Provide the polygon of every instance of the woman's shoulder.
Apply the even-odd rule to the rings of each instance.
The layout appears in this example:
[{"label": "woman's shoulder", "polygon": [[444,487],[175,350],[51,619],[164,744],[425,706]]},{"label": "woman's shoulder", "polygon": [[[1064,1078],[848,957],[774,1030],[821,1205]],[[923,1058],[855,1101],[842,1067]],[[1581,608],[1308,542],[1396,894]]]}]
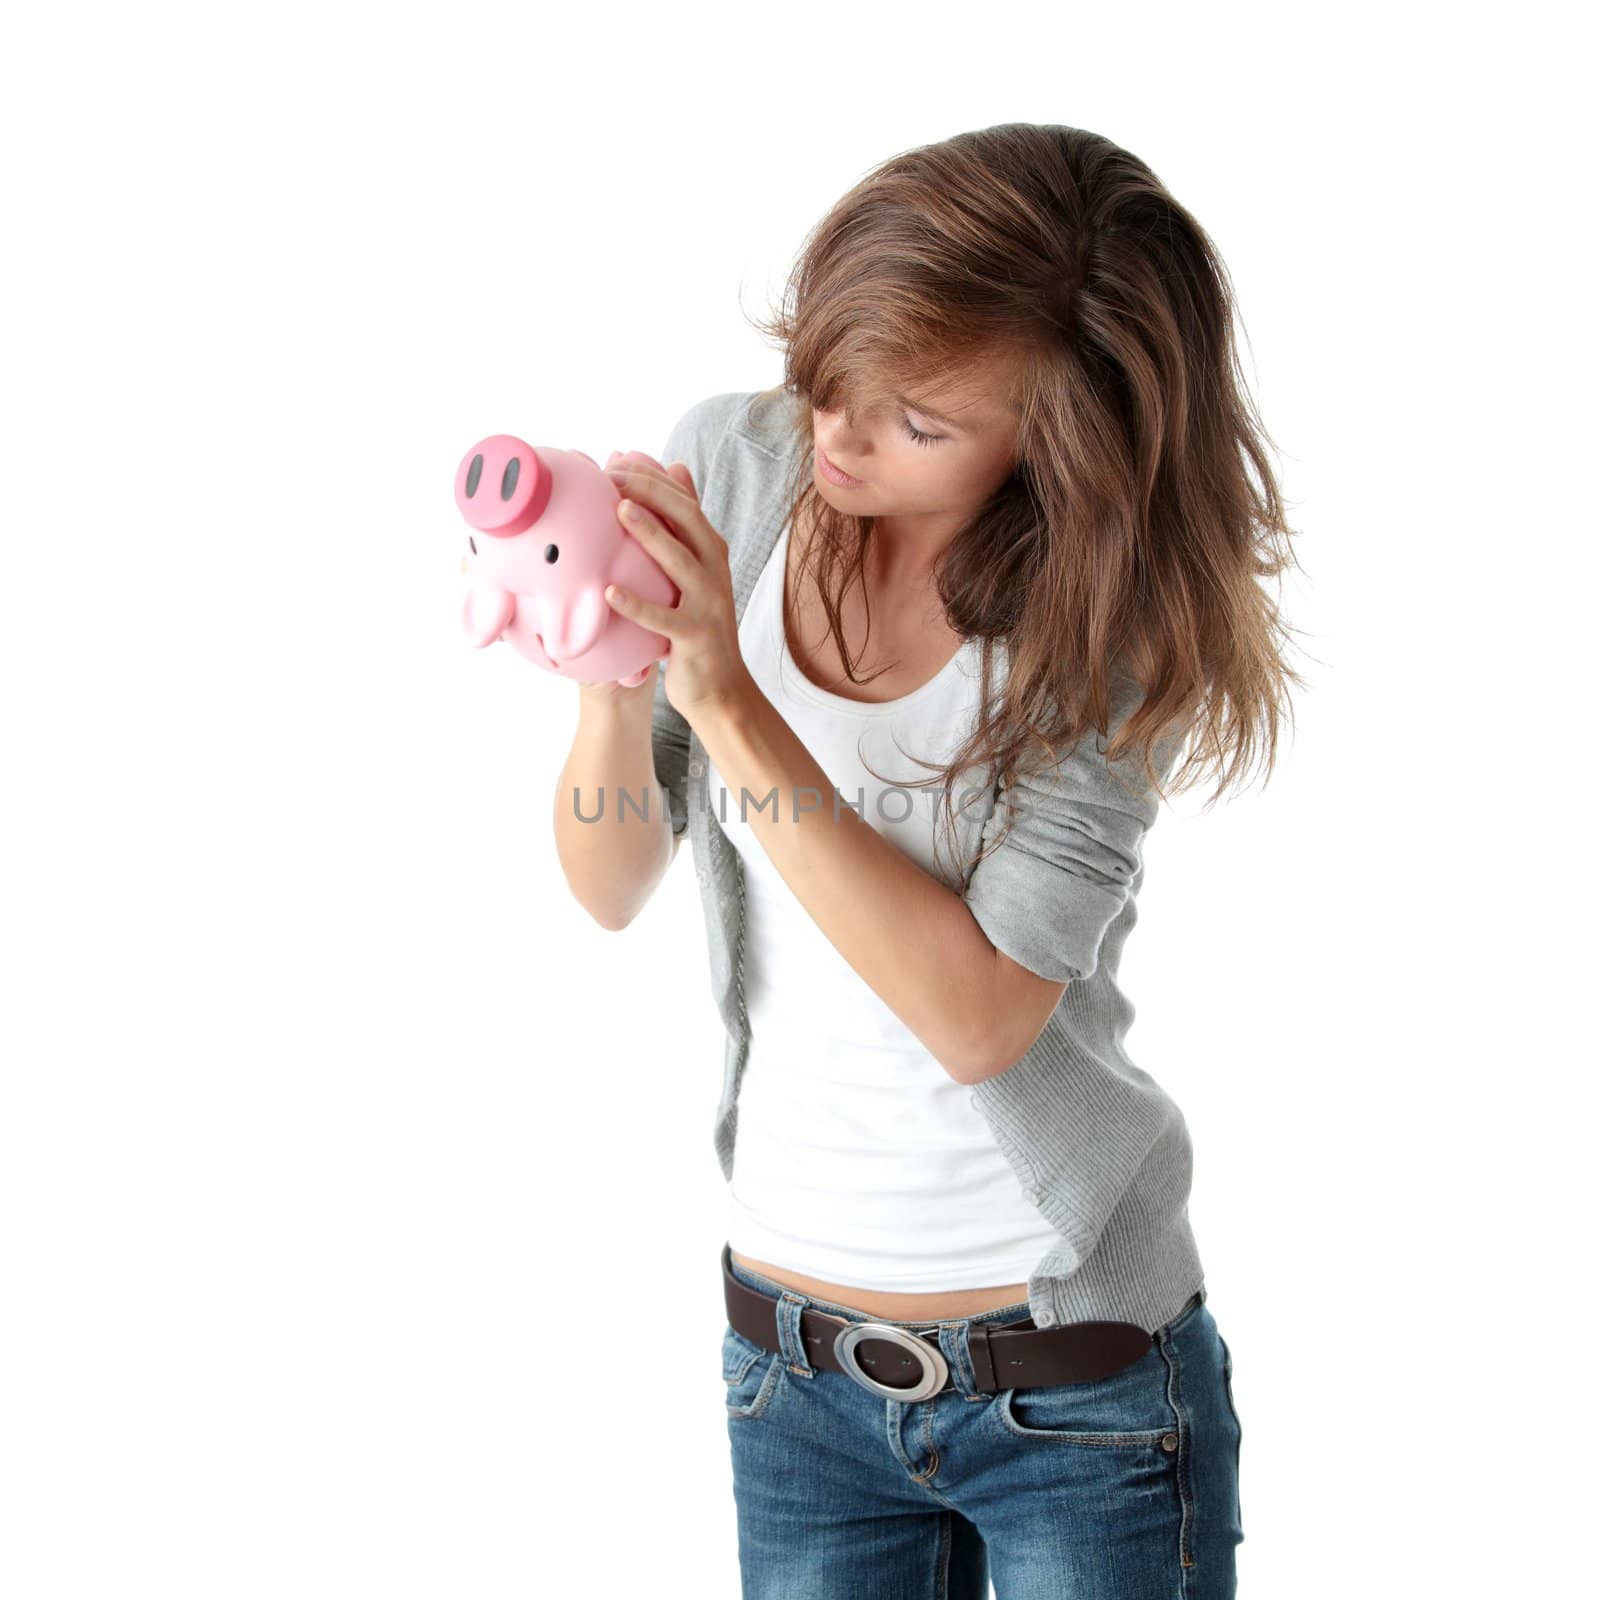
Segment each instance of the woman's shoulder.
[{"label": "woman's shoulder", "polygon": [[683,414],[671,430],[661,462],[683,461],[688,465],[702,509],[734,551],[738,593],[746,588],[746,564],[764,560],[777,534],[789,493],[794,489],[803,414],[800,403],[781,386],[773,390],[723,392],[698,401]]},{"label": "woman's shoulder", "polygon": [[730,391],[708,396],[694,403],[677,419],[669,433],[662,464],[677,460],[686,462],[702,495],[719,455],[730,448],[740,455],[754,453],[778,460],[786,459],[798,440],[799,402],[782,386],[760,391]]}]

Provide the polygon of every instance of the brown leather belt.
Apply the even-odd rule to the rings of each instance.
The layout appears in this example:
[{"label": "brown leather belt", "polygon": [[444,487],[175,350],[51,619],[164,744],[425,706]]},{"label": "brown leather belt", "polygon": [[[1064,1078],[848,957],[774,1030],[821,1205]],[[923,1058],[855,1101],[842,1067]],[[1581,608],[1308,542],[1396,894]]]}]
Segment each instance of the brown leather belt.
[{"label": "brown leather belt", "polygon": [[[1083,1321],[1040,1330],[1029,1316],[1008,1325],[968,1324],[967,1344],[977,1391],[991,1393],[1006,1389],[1087,1382],[1108,1377],[1139,1359],[1150,1349],[1154,1335],[1134,1324],[1116,1321]],[[892,1324],[846,1320],[807,1306],[800,1314],[800,1329],[809,1363],[816,1368],[845,1374],[870,1391],[910,1403],[955,1389],[938,1338],[938,1324],[917,1331]],[[779,1299],[739,1280],[733,1271],[727,1243],[721,1255],[728,1323],[741,1335],[768,1350],[780,1351],[777,1327]]]}]

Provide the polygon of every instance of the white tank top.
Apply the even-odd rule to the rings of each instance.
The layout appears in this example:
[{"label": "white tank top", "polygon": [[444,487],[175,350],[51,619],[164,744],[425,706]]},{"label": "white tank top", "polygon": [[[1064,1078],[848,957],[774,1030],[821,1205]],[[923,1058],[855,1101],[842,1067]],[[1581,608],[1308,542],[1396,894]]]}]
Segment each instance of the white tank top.
[{"label": "white tank top", "polygon": [[[772,801],[762,815],[752,794],[746,819],[713,763],[708,772],[710,805],[742,863],[745,881],[744,989],[751,1036],[738,1102],[728,1241],[739,1254],[839,1284],[910,1293],[1022,1283],[1056,1240],[1054,1230],[1027,1199],[969,1088],[955,1081],[828,941],[772,864],[755,830],[772,826]],[[938,675],[907,696],[881,704],[860,703],[818,688],[804,677],[788,649],[781,613],[790,529],[785,528],[753,589],[739,627],[740,650],[753,677],[847,802],[858,804],[862,818],[930,873],[959,890],[963,866],[994,800],[987,793],[960,813],[953,849],[940,783],[912,788],[930,772],[909,758],[945,763],[971,733],[979,707],[980,642],[967,642]],[[981,776],[969,770],[956,779],[954,802]],[[936,812],[942,837],[936,861],[933,843]],[[821,799],[823,814],[832,816],[832,793]]]}]

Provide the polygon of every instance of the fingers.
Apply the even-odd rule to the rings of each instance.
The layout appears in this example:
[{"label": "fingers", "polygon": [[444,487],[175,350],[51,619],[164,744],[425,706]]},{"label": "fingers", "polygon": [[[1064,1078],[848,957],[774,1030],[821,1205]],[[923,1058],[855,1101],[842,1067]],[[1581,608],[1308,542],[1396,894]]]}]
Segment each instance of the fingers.
[{"label": "fingers", "polygon": [[685,544],[637,501],[625,497],[618,505],[618,513],[626,531],[636,539],[648,554],[682,592],[691,585],[691,573],[699,563]]},{"label": "fingers", "polygon": [[613,451],[608,457],[605,464],[605,470],[621,469],[625,470],[636,469],[642,470],[646,469],[665,473],[665,468],[652,457],[641,451],[631,450],[629,451]]},{"label": "fingers", "polygon": [[706,520],[696,496],[674,476],[663,476],[651,471],[623,468],[611,468],[606,473],[623,497],[637,501],[650,511],[670,522],[682,540],[698,557],[705,558],[711,556],[720,537]]},{"label": "fingers", "polygon": [[603,591],[605,600],[618,612],[647,630],[666,636],[670,641],[673,630],[678,620],[677,608],[650,602],[615,584],[610,584]]},{"label": "fingers", "polygon": [[667,469],[668,474],[683,486],[698,501],[698,490],[694,483],[690,469],[686,463],[680,462],[673,462]]},{"label": "fingers", "polygon": [[609,472],[613,469],[632,470],[652,470],[662,473],[687,490],[698,501],[699,496],[689,464],[679,461],[664,467],[653,458],[640,451],[613,452],[606,459],[605,470]]}]

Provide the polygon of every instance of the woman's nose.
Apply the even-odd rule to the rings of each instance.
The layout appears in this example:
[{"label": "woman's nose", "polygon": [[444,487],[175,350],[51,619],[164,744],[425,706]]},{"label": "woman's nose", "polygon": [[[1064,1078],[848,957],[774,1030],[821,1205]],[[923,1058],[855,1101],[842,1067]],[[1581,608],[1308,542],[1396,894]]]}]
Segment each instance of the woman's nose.
[{"label": "woman's nose", "polygon": [[848,455],[855,453],[866,441],[865,435],[853,421],[840,414],[832,414],[823,427],[813,429],[815,436],[831,457],[836,452]]}]

